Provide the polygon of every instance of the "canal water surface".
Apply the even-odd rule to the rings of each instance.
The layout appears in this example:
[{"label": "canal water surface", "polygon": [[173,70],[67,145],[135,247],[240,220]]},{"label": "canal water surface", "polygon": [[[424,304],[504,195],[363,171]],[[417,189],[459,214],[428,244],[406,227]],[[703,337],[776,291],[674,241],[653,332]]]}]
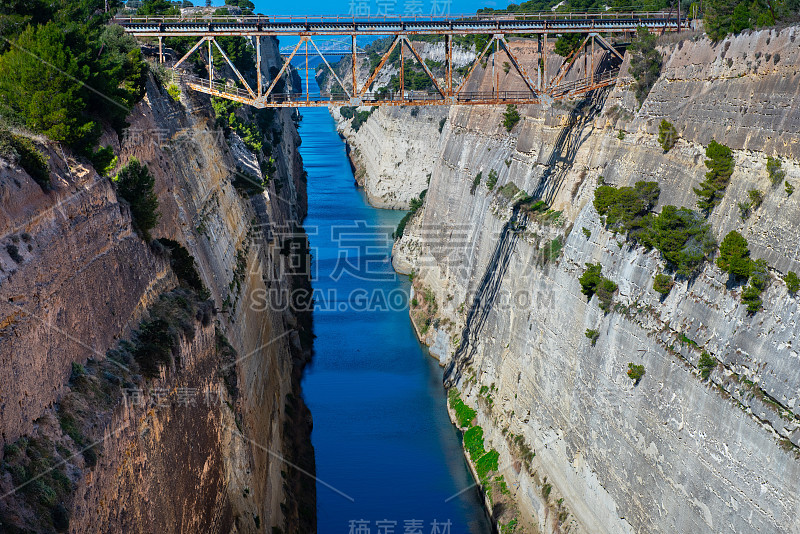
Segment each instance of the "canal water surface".
[{"label": "canal water surface", "polygon": [[333,119],[325,108],[303,109],[301,151],[308,176],[309,213],[305,222],[313,257],[313,284],[317,300],[314,313],[314,357],[305,374],[303,391],[314,420],[312,438],[316,455],[318,524],[320,533],[484,533],[492,531],[462,454],[459,435],[448,419],[441,369],[416,339],[406,309],[410,285],[407,277],[394,274],[390,264],[391,234],[404,212],[370,208],[362,191],[356,188],[343,143],[336,132]]}]

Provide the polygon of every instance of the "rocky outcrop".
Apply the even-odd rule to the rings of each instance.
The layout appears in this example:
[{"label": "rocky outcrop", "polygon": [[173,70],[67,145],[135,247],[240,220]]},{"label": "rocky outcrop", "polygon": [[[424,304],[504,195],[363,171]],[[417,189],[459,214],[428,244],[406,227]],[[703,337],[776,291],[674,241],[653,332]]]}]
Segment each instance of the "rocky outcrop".
[{"label": "rocky outcrop", "polygon": [[[789,270],[798,271],[798,199],[767,179],[766,156],[781,157],[788,182],[800,184],[796,111],[800,106],[800,29],[793,27],[732,37],[715,45],[700,37],[665,46],[664,72],[640,110],[624,75],[615,88],[579,102],[521,108],[522,119],[509,135],[500,125],[502,108],[452,108],[443,131],[425,203],[394,248],[395,268],[414,273],[416,286],[437,303],[433,317],[412,309],[413,318],[431,326],[418,330],[445,367],[447,380],[478,413],[472,423],[482,427],[487,450],[493,449],[518,512],[516,518],[500,509],[495,519],[534,532],[800,532],[797,516],[798,437],[796,348],[798,303],[780,278]],[[652,289],[654,275],[666,267],[658,252],[640,247],[605,229],[591,202],[600,177],[617,187],[643,180],[657,181],[661,189],[657,211],[667,204],[696,208],[693,190],[705,176],[705,147],[712,138],[733,148],[735,170],[722,202],[707,219],[718,242],[734,228],[747,238],[753,258],[766,258],[772,272],[761,310],[750,315],[741,301],[742,289],[710,262],[691,280],[679,280],[665,299]],[[597,296],[587,302],[578,280],[588,263],[600,263],[603,275],[620,286],[608,314],[599,308]],[[662,117],[673,123],[682,137],[667,154],[656,141]],[[521,190],[546,201],[547,209],[533,213],[514,207]],[[761,190],[765,201],[743,222],[737,203],[747,200],[749,190]],[[698,368],[703,351],[718,360],[705,381]],[[626,374],[629,364],[644,365],[645,376],[637,383]],[[497,173],[496,187],[486,188],[488,173]],[[396,171],[398,184],[408,171],[402,164]]]},{"label": "rocky outcrop", "polygon": [[[4,383],[0,412],[5,447],[0,522],[11,532],[15,524],[38,531],[63,530],[66,517],[71,531],[210,532],[314,531],[314,481],[304,473],[314,473],[310,415],[301,400],[299,378],[310,353],[310,316],[263,305],[268,291],[286,293],[307,283],[286,254],[286,239],[303,239],[296,229],[306,214],[305,176],[298,150],[299,140],[290,112],[271,113],[263,142],[270,165],[259,165],[256,155],[233,131],[226,134],[216,126],[209,98],[185,91],[178,103],[151,77],[144,100],[131,112],[126,138],[104,135],[123,164],[135,157],[153,173],[161,217],[152,237],[170,239],[184,246],[195,262],[204,291],[187,288],[162,245],[147,245],[132,229],[129,207],[117,197],[111,181],[59,146],[47,143],[53,189],[44,192],[20,167],[0,159],[2,254],[0,280],[0,374]],[[174,327],[179,343],[171,350],[170,363],[153,379],[142,379],[131,356],[142,337],[142,322],[164,319]],[[264,193],[249,196],[234,188],[236,174],[267,183]],[[275,41],[264,39],[262,55],[278,58]],[[17,243],[15,255],[6,245]]]},{"label": "rocky outcrop", "polygon": [[[343,120],[337,108],[331,111],[337,121],[340,134],[347,140],[349,156],[357,183],[364,188],[369,203],[376,207],[388,209],[408,209],[410,201],[427,188],[438,154],[442,129],[447,118],[447,108],[427,105],[427,107],[404,108],[384,107],[375,109],[356,133],[348,120]],[[403,174],[402,180],[398,180],[398,172]]]}]

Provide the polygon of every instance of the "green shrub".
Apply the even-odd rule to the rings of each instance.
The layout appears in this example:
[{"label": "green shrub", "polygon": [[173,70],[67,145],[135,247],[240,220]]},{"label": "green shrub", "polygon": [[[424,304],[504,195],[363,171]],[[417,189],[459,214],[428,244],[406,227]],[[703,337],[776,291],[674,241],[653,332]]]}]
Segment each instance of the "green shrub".
[{"label": "green shrub", "polygon": [[499,453],[495,450],[490,450],[475,462],[475,469],[481,481],[485,481],[489,472],[497,471],[498,467]]},{"label": "green shrub", "polygon": [[562,34],[556,41],[553,51],[557,54],[563,57],[567,57],[577,50],[585,39],[585,35],[578,33],[568,33],[566,34]]},{"label": "green shrub", "polygon": [[786,173],[782,168],[782,163],[780,159],[771,157],[767,157],[767,164],[766,166],[769,178],[773,186],[777,185],[783,181],[784,181]]},{"label": "green shrub", "polygon": [[673,206],[664,206],[660,214],[649,221],[649,227],[641,233],[640,240],[645,247],[657,248],[670,268],[675,269],[677,274],[681,276],[690,276],[696,272],[702,264],[716,250],[716,244],[710,228],[701,215],[686,208],[677,208]]},{"label": "green shrub", "polygon": [[736,231],[731,231],[726,236],[720,245],[719,252],[719,256],[716,261],[717,266],[734,277],[743,278],[748,278],[751,272],[752,264],[746,239]]},{"label": "green shrub", "polygon": [[564,241],[563,237],[559,236],[544,245],[541,250],[541,259],[544,264],[554,261],[559,257],[563,249]]},{"label": "green shrub", "polygon": [[624,130],[620,129],[618,132],[617,138],[620,140],[624,140],[626,135],[625,134]]},{"label": "green shrub", "polygon": [[628,365],[627,376],[634,381],[634,385],[637,385],[645,374],[645,369],[643,365],[638,365],[631,362]]},{"label": "green shrub", "polygon": [[747,309],[750,314],[754,314],[761,308],[762,304],[761,295],[767,286],[769,279],[768,267],[766,261],[761,258],[751,262],[750,275],[750,280],[748,286],[742,291],[742,302],[747,305]]},{"label": "green shrub", "polygon": [[470,194],[473,196],[482,179],[482,172],[478,172],[474,179],[473,180],[470,190]]},{"label": "green shrub", "polygon": [[[37,23],[25,25],[25,16],[14,18],[14,24],[3,24],[3,36],[15,41],[0,58],[0,100],[3,104],[4,114],[15,116],[29,128],[54,140],[70,144],[83,155],[87,155],[100,134],[99,121],[106,121],[120,133],[130,109],[144,94],[144,86],[147,69],[134,38],[125,34],[120,26],[103,24],[112,14],[104,14],[95,2],[49,2],[46,7],[30,1],[27,6]],[[26,10],[26,2],[17,2],[10,12]]]},{"label": "green shrub", "polygon": [[181,95],[181,90],[179,86],[173,83],[172,83],[167,86],[167,90],[168,94],[174,101],[179,102]]},{"label": "green shrub", "polygon": [[734,169],[734,163],[731,149],[712,140],[706,149],[707,159],[704,163],[709,170],[699,188],[693,188],[695,194],[699,197],[698,206],[704,213],[709,214],[717,204],[721,201]]},{"label": "green shrub", "polygon": [[368,111],[357,111],[352,120],[351,124],[354,131],[357,132],[359,131],[361,126],[365,123],[372,113],[372,109]]},{"label": "green shrub", "polygon": [[665,119],[662,119],[659,128],[659,132],[658,141],[665,153],[669,151],[676,144],[678,136],[677,131],[673,125]]},{"label": "green shrub", "polygon": [[[751,2],[743,0],[710,0],[703,3],[704,9],[703,19],[706,32],[713,41],[719,41],[723,39],[730,33],[738,33],[751,28],[773,26],[777,20],[791,20],[795,18],[800,5],[796,2],[791,2],[776,4],[765,2]],[[768,54],[766,60],[770,59]]]},{"label": "green shrub", "polygon": [[508,104],[504,113],[503,116],[502,126],[509,132],[513,129],[516,124],[520,121],[521,117],[517,109],[516,105],[512,104]]},{"label": "green shrub", "polygon": [[149,308],[149,317],[141,322],[134,336],[135,341],[131,350],[132,355],[139,367],[142,375],[151,378],[159,376],[161,367],[170,365],[178,349],[182,336],[192,340],[195,334],[195,327],[197,319],[206,324],[210,324],[211,301],[201,301],[195,292],[183,288],[179,288],[164,294]]},{"label": "green shrub", "polygon": [[484,432],[482,428],[476,425],[468,429],[463,436],[463,444],[464,448],[468,453],[470,457],[475,461],[482,457],[486,452],[484,448]]},{"label": "green shrub", "polygon": [[582,231],[585,237],[588,239],[591,237],[591,232],[588,228],[584,227],[582,227]]},{"label": "green shrub", "polygon": [[787,196],[791,196],[793,194],[794,190],[794,186],[790,183],[787,180],[785,183],[785,190],[787,194]]},{"label": "green shrub", "polygon": [[637,35],[628,48],[628,52],[632,54],[629,72],[636,82],[635,87],[635,96],[640,105],[642,104],[660,75],[663,62],[660,52],[656,48],[658,36],[649,32],[646,28],[640,26],[637,30]]},{"label": "green shrub", "polygon": [[116,184],[117,193],[130,205],[133,225],[136,230],[145,241],[150,241],[150,231],[156,226],[159,217],[158,208],[158,200],[154,190],[154,179],[147,167],[143,165],[135,158],[131,158],[127,165],[122,168],[114,180]]},{"label": "green shrub", "polygon": [[69,528],[69,512],[62,504],[58,503],[51,508],[51,518],[54,529],[58,532],[67,532]]},{"label": "green shrub", "polygon": [[548,500],[552,490],[552,484],[548,483],[544,483],[542,486],[541,492],[542,496],[546,501]]},{"label": "green shrub", "polygon": [[168,250],[171,268],[180,282],[184,285],[198,292],[203,292],[207,291],[201,279],[197,270],[195,260],[185,247],[176,241],[166,238],[161,238],[156,241]]},{"label": "green shrub", "polygon": [[425,197],[427,192],[427,189],[422,191],[418,197],[410,199],[410,210],[400,221],[393,235],[395,239],[401,238],[408,223],[418,210],[423,206]]},{"label": "green shrub", "polygon": [[489,172],[486,184],[488,189],[492,191],[496,185],[498,179],[498,175],[496,171],[492,168]]},{"label": "green shrub", "polygon": [[610,311],[611,304],[614,292],[617,290],[617,284],[601,275],[602,267],[600,264],[594,264],[586,263],[587,269],[579,279],[582,289],[582,293],[587,296],[587,300],[591,300],[592,296],[597,294],[599,302],[599,307],[606,312]]},{"label": "green shrub", "polygon": [[649,182],[639,181],[632,187],[626,186],[618,188],[607,185],[601,185],[596,189],[593,204],[598,213],[603,216],[607,227],[616,231],[627,233],[634,239],[638,237],[643,229],[649,227],[649,213],[656,204],[660,193],[660,188],[656,182]]},{"label": "green shrub", "polygon": [[231,183],[240,194],[246,197],[262,194],[265,190],[267,185],[265,181],[250,173],[244,171],[240,168],[237,168],[232,174]]},{"label": "green shrub", "polygon": [[458,392],[455,388],[451,388],[448,393],[449,405],[455,412],[458,425],[461,428],[469,427],[476,416],[477,412],[465,404],[461,399]]},{"label": "green shrub", "polygon": [[793,271],[789,271],[784,277],[788,292],[793,294],[800,290],[800,279],[797,274]]},{"label": "green shrub", "polygon": [[599,337],[599,331],[597,330],[591,329],[587,329],[585,333],[586,337],[591,340],[591,345],[595,347],[597,341]]},{"label": "green shrub", "polygon": [[663,296],[666,296],[671,290],[674,284],[674,279],[670,276],[662,273],[658,273],[655,278],[653,285],[653,289],[658,292]]},{"label": "green shrub", "polygon": [[713,370],[717,364],[717,360],[707,352],[703,351],[698,363],[698,367],[700,371],[701,376],[703,380],[707,380],[710,376]]},{"label": "green shrub", "polygon": [[118,159],[114,154],[113,149],[110,145],[106,147],[102,147],[92,154],[90,158],[95,169],[101,176],[108,176],[115,167],[116,167]]},{"label": "green shrub", "polygon": [[505,198],[509,200],[513,199],[521,190],[513,182],[509,182],[503,186],[499,188],[498,192]]},{"label": "green shrub", "polygon": [[0,130],[0,155],[7,157],[21,166],[30,177],[44,190],[48,190],[51,186],[48,159],[36,146],[30,138],[13,134],[5,130]]}]

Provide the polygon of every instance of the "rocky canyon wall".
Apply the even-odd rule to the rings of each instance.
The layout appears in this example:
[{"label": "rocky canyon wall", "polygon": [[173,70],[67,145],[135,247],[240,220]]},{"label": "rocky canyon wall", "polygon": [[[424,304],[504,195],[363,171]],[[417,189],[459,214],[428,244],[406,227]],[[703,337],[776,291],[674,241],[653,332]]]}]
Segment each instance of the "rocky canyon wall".
[{"label": "rocky canyon wall", "polygon": [[[3,386],[0,402],[3,454],[0,530],[99,532],[305,532],[315,530],[313,454],[310,443],[311,418],[300,397],[300,374],[310,355],[310,317],[267,303],[267,295],[305,287],[305,278],[293,270],[288,243],[305,241],[299,226],[306,212],[305,175],[297,148],[300,142],[290,111],[263,116],[263,149],[246,144],[236,131],[221,126],[207,97],[185,90],[176,101],[156,77],[150,76],[145,97],[132,111],[124,140],[109,130],[101,139],[119,158],[116,171],[136,157],[153,174],[160,216],[149,245],[133,230],[130,207],[118,197],[114,185],[87,162],[52,143],[40,139],[49,157],[52,188],[45,191],[12,160],[0,159],[0,230],[3,246],[0,256],[0,374]],[[146,342],[157,348],[167,338],[174,339],[163,368],[152,378],[143,378],[139,357],[146,353]],[[200,278],[194,283],[179,249],[169,247],[173,241],[186,249]],[[261,54],[278,62],[277,41],[264,38]],[[249,194],[240,180],[266,183],[263,193]],[[249,110],[239,109],[241,120],[257,122]]]},{"label": "rocky canyon wall", "polygon": [[[798,298],[788,292],[782,276],[800,267],[798,197],[769,182],[766,157],[780,157],[789,184],[800,185],[800,27],[732,36],[716,45],[699,36],[663,45],[663,73],[640,109],[635,102],[625,60],[622,77],[614,87],[579,102],[520,107],[522,119],[509,134],[501,125],[503,108],[452,107],[435,149],[428,129],[398,141],[392,137],[402,116],[376,113],[364,125],[375,145],[360,154],[378,154],[397,142],[434,156],[426,201],[395,246],[394,265],[400,272],[413,272],[416,301],[410,311],[418,332],[446,368],[453,418],[473,433],[464,440],[472,444],[479,426],[484,450],[497,454],[497,468],[480,481],[501,527],[531,532],[798,532],[798,386]],[[735,168],[723,198],[707,220],[718,243],[733,229],[748,240],[752,257],[766,259],[771,274],[761,310],[751,315],[741,301],[742,288],[710,261],[690,280],[678,278],[666,298],[653,289],[653,277],[667,268],[658,251],[649,250],[606,229],[592,203],[598,183],[626,186],[642,180],[658,182],[661,192],[655,212],[670,204],[696,209],[696,188],[707,173],[705,149],[712,139],[732,148]],[[579,279],[589,262],[619,286],[608,313],[582,294]],[[673,123],[681,137],[667,153],[656,140],[662,118]],[[761,191],[764,201],[743,219],[739,204],[747,202],[751,190]],[[517,203],[525,192],[547,204],[538,211],[520,210]],[[411,170],[401,162],[395,170],[396,189],[402,189]],[[628,377],[629,364],[644,366],[645,374],[638,383]],[[717,363],[702,373],[700,359],[705,351]]]}]

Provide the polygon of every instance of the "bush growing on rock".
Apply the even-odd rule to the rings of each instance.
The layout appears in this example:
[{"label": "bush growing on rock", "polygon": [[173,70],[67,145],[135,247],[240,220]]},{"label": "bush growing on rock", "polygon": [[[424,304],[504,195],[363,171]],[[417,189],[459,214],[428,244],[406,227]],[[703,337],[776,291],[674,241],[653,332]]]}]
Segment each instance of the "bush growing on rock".
[{"label": "bush growing on rock", "polygon": [[743,290],[742,297],[742,302],[747,305],[747,309],[750,314],[754,314],[761,308],[762,304],[761,294],[765,290],[769,280],[769,275],[767,263],[765,259],[758,259],[751,262],[750,275],[750,280],[748,286]]},{"label": "bush growing on rock", "polygon": [[627,376],[634,381],[634,385],[638,385],[641,380],[645,374],[645,369],[643,365],[638,365],[631,362],[628,365]]},{"label": "bush growing on rock", "polygon": [[508,104],[505,111],[503,115],[503,120],[502,124],[509,133],[519,121],[520,121],[521,117],[517,109],[516,105],[512,104]]},{"label": "bush growing on rock", "polygon": [[692,188],[698,198],[698,206],[707,216],[721,200],[734,169],[734,163],[731,148],[712,140],[706,149],[707,159],[704,163],[709,170],[699,188]]},{"label": "bush growing on rock", "polygon": [[602,266],[599,264],[586,263],[587,269],[579,279],[583,294],[586,295],[588,300],[591,300],[592,296],[597,294],[599,302],[599,307],[606,312],[610,311],[610,308],[614,293],[617,289],[617,284],[610,280],[602,276]]},{"label": "bush growing on rock", "polygon": [[659,128],[659,132],[658,141],[665,153],[669,151],[676,144],[678,136],[677,131],[673,125],[665,119],[662,119]]},{"label": "bush growing on rock", "polygon": [[450,408],[454,410],[457,422],[460,428],[468,427],[477,414],[475,410],[466,405],[460,397],[458,390],[452,387],[448,393],[448,397]]},{"label": "bush growing on rock", "polygon": [[785,178],[786,173],[782,168],[782,163],[780,159],[771,157],[767,157],[767,164],[766,166],[770,182],[771,182],[773,186],[777,185],[782,182]]},{"label": "bush growing on rock", "polygon": [[670,276],[662,273],[658,273],[655,278],[653,285],[654,290],[658,292],[663,296],[668,295],[672,288],[674,284],[673,278]]},{"label": "bush growing on rock", "polygon": [[787,194],[787,196],[791,196],[793,194],[794,190],[794,186],[790,183],[787,180],[785,183],[785,190]]},{"label": "bush growing on rock", "polygon": [[650,211],[655,206],[660,194],[659,185],[655,182],[638,181],[634,187],[625,186],[618,188],[607,185],[601,185],[596,189],[593,204],[598,213],[605,218],[606,226],[616,231],[633,234],[629,236],[635,239],[639,229],[649,226],[648,216]]},{"label": "bush growing on rock", "polygon": [[698,363],[698,367],[700,371],[701,376],[703,380],[707,380],[710,377],[711,373],[717,364],[717,360],[707,352],[703,351]]},{"label": "bush growing on rock", "polygon": [[642,104],[660,75],[663,62],[660,52],[656,48],[658,36],[649,32],[645,27],[638,27],[636,37],[627,50],[632,53],[629,72],[636,82],[635,87],[635,96],[640,105]]},{"label": "bush growing on rock", "polygon": [[470,194],[473,195],[480,184],[482,179],[482,172],[478,172],[476,176],[474,177],[470,190]]},{"label": "bush growing on rock", "polygon": [[498,175],[496,171],[492,168],[489,172],[486,184],[488,189],[492,191],[496,185],[498,179]]},{"label": "bush growing on rock", "polygon": [[594,329],[587,329],[585,333],[585,336],[591,341],[591,345],[595,347],[597,341],[599,337],[599,331]]},{"label": "bush growing on rock", "polygon": [[741,234],[736,231],[731,231],[726,236],[720,245],[719,252],[719,256],[716,261],[717,266],[724,271],[736,278],[742,278],[746,279],[750,276],[752,265],[747,241]]},{"label": "bush growing on rock", "polygon": [[127,165],[122,168],[114,180],[118,194],[130,205],[133,225],[135,229],[145,241],[151,241],[150,232],[156,225],[159,217],[157,196],[154,192],[154,179],[147,167],[142,165],[136,158],[131,158]]},{"label": "bush growing on rock", "polygon": [[0,130],[0,156],[6,157],[19,164],[44,191],[48,190],[51,184],[50,181],[48,159],[36,146],[30,138],[19,135],[13,134],[5,130]]},{"label": "bush growing on rock", "polygon": [[784,280],[787,286],[788,291],[793,294],[800,290],[800,279],[794,271],[790,271],[785,275]]},{"label": "bush growing on rock", "polygon": [[642,232],[640,240],[644,246],[655,248],[659,251],[669,267],[675,270],[678,275],[687,277],[692,276],[711,255],[717,247],[709,226],[700,214],[691,210],[668,205],[663,208],[660,214],[651,219],[649,228]]}]

